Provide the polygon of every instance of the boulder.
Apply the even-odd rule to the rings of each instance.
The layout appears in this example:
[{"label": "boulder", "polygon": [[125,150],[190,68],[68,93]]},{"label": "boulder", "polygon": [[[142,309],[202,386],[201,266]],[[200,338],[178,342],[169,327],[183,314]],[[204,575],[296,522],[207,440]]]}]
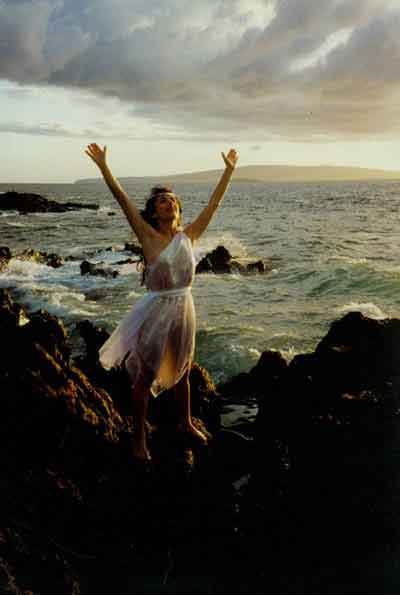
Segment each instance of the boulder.
[{"label": "boulder", "polygon": [[202,273],[211,272],[217,274],[223,273],[234,274],[234,273],[245,274],[257,272],[262,273],[266,272],[271,269],[271,266],[260,260],[253,262],[241,262],[240,259],[234,259],[228,250],[224,246],[220,245],[212,251],[206,254],[198,263],[196,267],[196,273]]},{"label": "boulder", "polygon": [[131,242],[125,242],[124,249],[125,250],[137,255],[142,255],[142,249],[140,245],[136,242]]},{"label": "boulder", "polygon": [[118,271],[107,268],[98,267],[98,266],[85,260],[80,264],[81,275],[86,275],[101,276],[107,278],[114,278],[120,275]]},{"label": "boulder", "polygon": [[14,257],[20,259],[18,260],[23,260],[35,262],[39,264],[44,264],[51,267],[56,268],[63,266],[64,262],[64,258],[54,253],[49,253],[36,250],[32,249],[27,249],[15,255]]}]

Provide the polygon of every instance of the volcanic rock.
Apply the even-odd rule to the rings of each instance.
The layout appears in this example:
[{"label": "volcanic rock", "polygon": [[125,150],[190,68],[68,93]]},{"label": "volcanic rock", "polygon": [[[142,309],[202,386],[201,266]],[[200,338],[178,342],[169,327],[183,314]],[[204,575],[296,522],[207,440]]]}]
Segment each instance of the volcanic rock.
[{"label": "volcanic rock", "polygon": [[206,254],[198,263],[196,267],[196,273],[201,273],[210,272],[218,274],[223,273],[233,274],[234,273],[246,274],[256,272],[263,273],[271,270],[271,265],[268,264],[261,260],[249,263],[240,261],[239,259],[234,259],[228,250],[224,246],[220,245],[212,251]]},{"label": "volcanic rock", "polygon": [[59,203],[55,201],[47,199],[38,194],[30,193],[20,193],[13,191],[9,191],[0,195],[0,210],[17,210],[22,214],[41,212],[56,212],[60,213],[75,210],[82,209],[99,210],[99,205],[84,203],[67,202],[63,203]]},{"label": "volcanic rock", "polygon": [[119,274],[119,272],[108,268],[102,268],[88,261],[84,260],[80,265],[81,275],[89,275],[116,278]]}]

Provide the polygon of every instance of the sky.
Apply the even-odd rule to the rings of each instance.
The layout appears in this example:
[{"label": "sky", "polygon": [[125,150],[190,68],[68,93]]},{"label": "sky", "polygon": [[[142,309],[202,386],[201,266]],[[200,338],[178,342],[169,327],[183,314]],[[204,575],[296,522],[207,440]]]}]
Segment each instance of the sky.
[{"label": "sky", "polygon": [[83,151],[90,141],[106,145],[110,165],[117,176],[163,175],[222,168],[221,152],[233,147],[239,152],[239,165],[274,164],[305,165],[345,165],[400,170],[400,0],[0,0],[0,136],[3,148],[0,169],[0,182],[69,182],[98,175],[96,168]]}]

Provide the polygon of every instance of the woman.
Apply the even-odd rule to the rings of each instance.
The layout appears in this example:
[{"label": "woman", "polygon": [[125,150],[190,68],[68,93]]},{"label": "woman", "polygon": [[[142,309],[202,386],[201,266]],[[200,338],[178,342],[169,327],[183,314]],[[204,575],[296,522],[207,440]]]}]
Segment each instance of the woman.
[{"label": "woman", "polygon": [[110,190],[119,203],[142,247],[146,267],[145,279],[148,292],[125,317],[100,350],[100,360],[105,369],[124,363],[132,383],[135,425],[133,448],[133,457],[144,460],[151,460],[147,445],[145,427],[149,392],[156,394],[162,390],[173,387],[180,405],[181,415],[177,430],[191,435],[203,443],[207,442],[207,437],[192,424],[190,409],[190,392],[188,376],[194,351],[195,316],[190,287],[194,276],[195,266],[192,245],[205,231],[225,193],[238,159],[236,151],[232,148],[226,156],[222,153],[226,168],[207,205],[193,222],[181,228],[181,204],[169,187],[154,187],[144,211],[139,211],[109,169],[106,159],[106,146],[102,150],[95,142],[87,146],[85,152],[99,168]]}]

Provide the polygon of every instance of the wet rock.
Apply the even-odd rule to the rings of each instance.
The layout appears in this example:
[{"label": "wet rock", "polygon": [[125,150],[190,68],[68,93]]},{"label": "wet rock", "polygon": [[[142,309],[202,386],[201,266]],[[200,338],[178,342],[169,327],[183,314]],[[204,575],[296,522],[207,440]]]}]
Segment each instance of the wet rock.
[{"label": "wet rock", "polygon": [[[191,407],[192,414],[197,418],[204,420],[211,433],[220,427],[220,416],[221,412],[219,395],[211,378],[207,370],[196,362],[193,362],[190,371],[189,376]],[[179,417],[180,404],[176,400],[173,389],[162,392],[154,401],[150,403],[149,416],[151,422],[157,425],[161,423],[164,425],[174,428]]]},{"label": "wet rock", "polygon": [[9,261],[12,257],[12,255],[10,249],[6,246],[0,246],[0,272],[4,271],[7,266]]},{"label": "wet rock", "polygon": [[[207,448],[176,434],[174,427],[179,409],[173,390],[150,401],[148,434],[153,460],[151,466],[133,464],[130,451],[135,422],[129,410],[131,391],[123,370],[104,371],[98,365],[98,348],[109,335],[86,321],[78,327],[87,344],[87,354],[71,362],[67,331],[59,320],[45,312],[26,312],[5,289],[0,291],[0,330],[5,349],[0,362],[0,447],[3,455],[0,476],[0,585],[13,592],[54,593],[140,592],[169,590],[187,592],[204,575],[222,592],[306,591],[311,584],[316,592],[342,592],[350,570],[356,587],[363,580],[363,593],[379,593],[379,584],[368,590],[370,564],[376,563],[371,576],[380,582],[383,561],[398,542],[400,531],[398,517],[400,429],[399,424],[399,320],[372,321],[356,313],[336,321],[313,353],[297,355],[288,365],[279,352],[267,351],[239,383],[246,396],[251,386],[260,406],[252,437],[218,427],[218,392],[205,369],[193,363],[190,378],[196,426],[213,435]],[[332,575],[339,587],[333,591]]]},{"label": "wet rock", "polygon": [[[0,327],[2,335],[6,339],[16,339],[19,331],[18,329],[29,321],[29,317],[25,309],[20,305],[14,302],[8,289],[0,288]],[[7,357],[5,357],[3,363],[0,357],[0,366],[2,369],[6,369],[6,365]]]},{"label": "wet rock", "polygon": [[287,362],[279,351],[266,350],[261,355],[256,365],[248,372],[241,372],[218,386],[218,390],[222,396],[234,396],[238,398],[248,399],[250,397],[261,397],[266,394],[271,390],[271,386],[276,384],[286,372],[287,366]]},{"label": "wet rock", "polygon": [[[164,555],[179,556],[181,565],[183,552],[175,553],[176,539],[192,542],[193,535],[207,534],[206,528],[192,524],[201,518],[229,521],[225,492],[218,495],[209,487],[217,470],[208,464],[207,448],[176,432],[171,415],[164,417],[158,409],[174,408],[173,403],[160,397],[152,402],[152,419],[148,430],[153,462],[151,467],[134,462],[130,453],[135,421],[127,409],[131,399],[130,386],[122,370],[105,371],[98,367],[98,348],[109,334],[86,322],[78,327],[86,342],[88,352],[79,360],[71,360],[68,335],[60,320],[43,311],[26,313],[22,307],[14,302],[9,292],[2,290],[0,294],[0,324],[2,340],[7,348],[0,361],[0,392],[1,396],[0,445],[3,454],[0,476],[0,505],[2,512],[0,527],[0,580],[2,585],[14,585],[16,590],[42,593],[123,592],[128,582],[136,593],[145,566],[148,577],[161,571],[160,585],[165,574]],[[211,417],[212,403],[217,398],[212,381],[204,369],[194,365],[191,376],[193,407]],[[194,424],[208,434],[209,430],[202,419],[193,417]],[[218,486],[223,484],[223,473],[218,473]]]},{"label": "wet rock", "polygon": [[127,251],[134,253],[132,254],[142,255],[142,249],[140,245],[138,243],[134,242],[126,242],[124,246],[124,250]]},{"label": "wet rock", "polygon": [[46,199],[40,195],[32,193],[20,193],[13,191],[9,191],[0,195],[0,210],[17,210],[23,214],[39,212],[59,212],[57,213],[67,212],[73,210],[83,209],[98,210],[100,205],[93,205],[93,204],[69,202],[63,203],[59,203],[55,201]]},{"label": "wet rock", "polygon": [[96,265],[85,260],[80,264],[81,275],[86,275],[101,276],[107,278],[114,278],[118,276],[120,272],[107,268],[103,268]]},{"label": "wet rock", "polygon": [[100,301],[107,297],[109,293],[107,288],[95,288],[89,290],[85,292],[85,300],[96,301]]},{"label": "wet rock", "polygon": [[242,262],[238,259],[234,259],[228,250],[224,246],[220,245],[211,252],[206,254],[199,262],[196,267],[196,273],[212,272],[218,274],[226,273],[231,274],[237,273],[241,274],[254,273],[254,272],[263,273],[271,269],[271,266],[260,260],[248,263]]},{"label": "wet rock", "polygon": [[261,260],[258,260],[258,261],[251,263],[250,262],[247,266],[247,271],[250,272],[255,272],[262,273],[266,272],[267,268],[265,262]]},{"label": "wet rock", "polygon": [[78,331],[84,340],[86,347],[86,360],[87,364],[94,364],[98,363],[98,353],[100,348],[105,342],[109,338],[110,334],[104,329],[96,326],[89,320],[85,320],[78,322],[76,326]]},{"label": "wet rock", "polygon": [[14,256],[20,260],[24,260],[38,263],[39,264],[44,264],[51,267],[56,268],[63,266],[64,262],[64,258],[54,253],[49,253],[36,250],[32,249],[27,249],[23,251]]}]

